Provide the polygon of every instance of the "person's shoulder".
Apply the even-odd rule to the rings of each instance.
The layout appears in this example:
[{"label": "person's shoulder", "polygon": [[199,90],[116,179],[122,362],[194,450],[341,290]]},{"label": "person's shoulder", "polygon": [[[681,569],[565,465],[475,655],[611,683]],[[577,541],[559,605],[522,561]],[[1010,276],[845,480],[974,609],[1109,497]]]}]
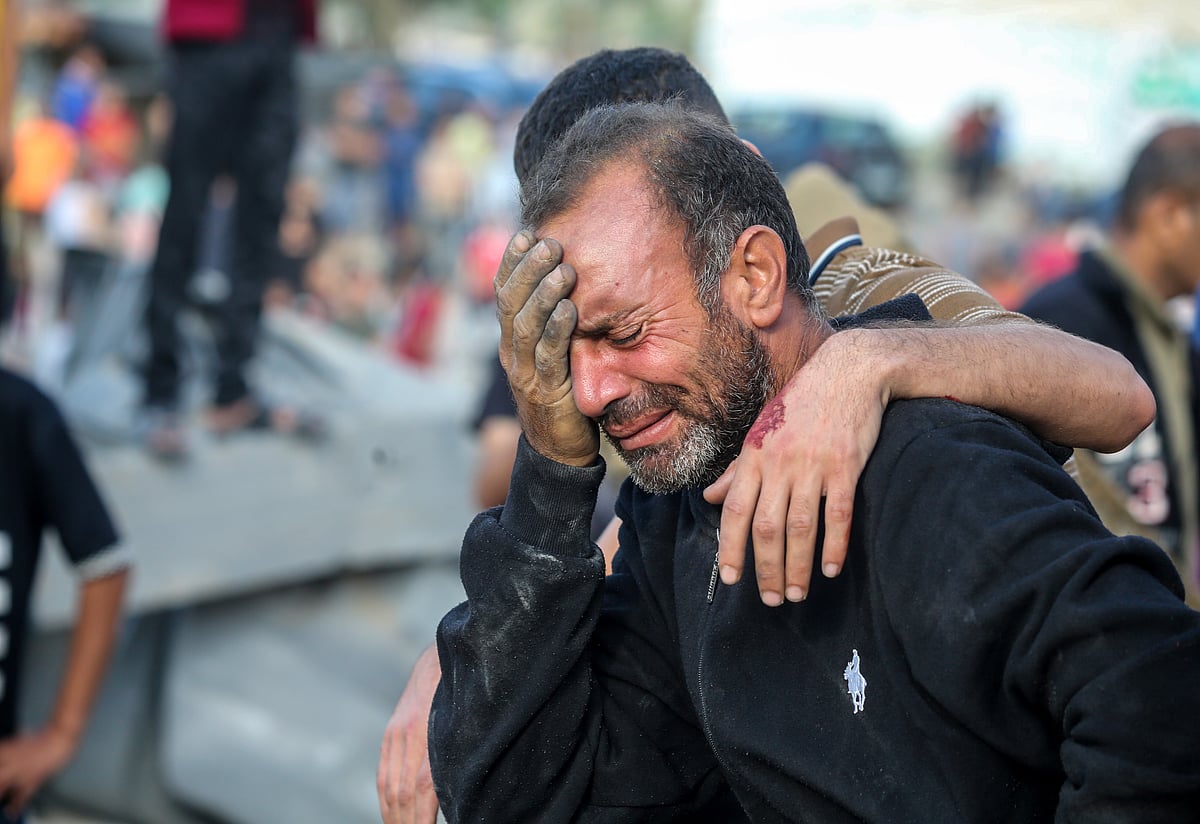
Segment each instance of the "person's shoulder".
[{"label": "person's shoulder", "polygon": [[[1071,450],[1039,439],[1021,424],[994,412],[949,398],[918,398],[891,402],[885,412],[876,452],[883,459],[880,463],[893,467],[902,460],[927,462],[933,465],[950,460],[942,449],[953,441],[956,449],[961,449],[993,452],[998,448],[1017,451],[1059,464],[1069,456]],[[910,448],[919,441],[920,449]]]},{"label": "person's shoulder", "polygon": [[909,252],[869,247],[854,247],[840,254],[830,263],[814,285],[814,293],[830,315],[855,314],[905,294],[917,294],[936,319],[960,323],[984,321],[1010,315],[985,291],[967,278],[928,259]]},{"label": "person's shoulder", "polygon": [[892,437],[910,433],[917,434],[942,427],[976,422],[991,421],[1019,428],[1017,424],[1009,419],[985,409],[960,402],[952,398],[915,398],[892,401],[884,414],[884,425]]},{"label": "person's shoulder", "polygon": [[952,397],[940,398],[918,398],[897,400],[890,403],[884,415],[885,424],[900,432],[917,432],[967,423],[995,423],[1032,438],[1026,427],[1009,418],[984,408],[961,402]]},{"label": "person's shoulder", "polygon": [[1113,337],[1131,325],[1123,289],[1101,261],[1091,255],[1084,255],[1075,271],[1045,285],[1031,294],[1020,308],[1022,313],[1036,320],[1054,325],[1064,330],[1110,346],[1117,346]]},{"label": "person's shoulder", "polygon": [[1085,300],[1091,299],[1078,271],[1074,271],[1042,286],[1028,296],[1021,308],[1023,313],[1036,318],[1041,318],[1048,312],[1055,314],[1054,310]]},{"label": "person's shoulder", "polygon": [[854,289],[867,282],[898,277],[910,277],[918,273],[937,273],[946,272],[953,276],[957,276],[930,260],[909,252],[866,246],[853,246],[840,253],[829,262],[817,284],[824,285],[833,293]]},{"label": "person's shoulder", "polygon": [[859,488],[862,509],[874,535],[883,537],[896,530],[935,528],[950,543],[973,540],[972,531],[987,526],[983,511],[1012,515],[1036,501],[1087,508],[1086,499],[1062,466],[1071,450],[1039,439],[1018,423],[984,409],[946,399],[915,399],[892,402],[885,413],[878,441],[861,476]]},{"label": "person's shoulder", "polygon": [[962,403],[951,397],[944,398],[903,398],[888,404],[888,408],[884,416],[893,421],[904,422],[906,426],[937,426],[968,421],[992,420],[1014,423],[1002,415],[998,415],[992,411],[966,403]]}]

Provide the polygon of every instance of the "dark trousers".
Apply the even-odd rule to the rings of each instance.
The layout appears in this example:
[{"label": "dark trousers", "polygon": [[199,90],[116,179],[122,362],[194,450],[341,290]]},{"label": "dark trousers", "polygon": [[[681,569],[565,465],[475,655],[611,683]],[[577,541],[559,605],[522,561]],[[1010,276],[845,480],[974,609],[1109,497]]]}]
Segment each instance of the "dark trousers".
[{"label": "dark trousers", "polygon": [[172,45],[170,91],[175,116],[165,159],[171,188],[161,227],[156,258],[150,270],[150,287],[146,318],[149,344],[144,403],[173,409],[179,402],[181,343],[176,321],[187,302],[187,286],[196,268],[199,235],[215,176],[229,172],[237,183],[229,295],[218,311],[216,330],[218,369],[215,382],[215,404],[226,405],[248,396],[245,373],[259,330],[263,292],[275,249],[284,192],[297,130],[297,106],[293,70],[294,40],[284,35],[219,43],[187,43]]},{"label": "dark trousers", "polygon": [[0,227],[0,330],[11,319],[15,303],[17,289],[15,281],[10,276],[8,261],[8,250],[4,240],[4,235],[2,227]]}]

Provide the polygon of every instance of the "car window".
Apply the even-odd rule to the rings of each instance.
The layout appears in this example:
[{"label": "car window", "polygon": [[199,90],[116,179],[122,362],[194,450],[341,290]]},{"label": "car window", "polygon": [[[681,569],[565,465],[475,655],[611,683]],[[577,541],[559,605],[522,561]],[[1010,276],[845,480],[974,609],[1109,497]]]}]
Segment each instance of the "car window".
[{"label": "car window", "polygon": [[840,146],[862,148],[877,148],[886,147],[889,142],[886,134],[880,124],[873,121],[854,118],[838,117],[830,117],[826,124],[825,137],[828,142]]}]

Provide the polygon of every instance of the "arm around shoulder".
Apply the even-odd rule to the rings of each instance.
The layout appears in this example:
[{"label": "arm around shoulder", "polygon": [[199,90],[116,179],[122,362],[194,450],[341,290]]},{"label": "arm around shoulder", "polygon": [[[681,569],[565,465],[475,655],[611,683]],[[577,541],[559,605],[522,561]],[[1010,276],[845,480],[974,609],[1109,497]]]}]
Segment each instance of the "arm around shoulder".
[{"label": "arm around shoulder", "polygon": [[[1149,388],[1126,359],[1111,349],[1038,323],[1002,320],[972,326],[848,331],[833,337],[854,334],[854,345],[867,348],[860,356],[877,363],[884,382],[891,387],[892,398],[944,397],[989,409],[1025,424],[1040,437],[1056,443],[1110,453],[1125,447],[1154,419],[1155,403]],[[1096,415],[1096,409],[1106,409],[1106,414]]]}]

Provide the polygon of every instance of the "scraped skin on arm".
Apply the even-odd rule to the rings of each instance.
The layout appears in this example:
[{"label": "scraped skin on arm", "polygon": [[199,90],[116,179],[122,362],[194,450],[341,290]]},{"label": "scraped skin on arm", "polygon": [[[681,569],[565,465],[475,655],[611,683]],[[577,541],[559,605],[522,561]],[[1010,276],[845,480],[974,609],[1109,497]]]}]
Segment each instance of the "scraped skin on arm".
[{"label": "scraped skin on arm", "polygon": [[778,430],[784,426],[786,419],[786,406],[781,398],[777,397],[770,401],[764,409],[746,437],[745,444],[757,449],[762,449],[767,435]]}]

